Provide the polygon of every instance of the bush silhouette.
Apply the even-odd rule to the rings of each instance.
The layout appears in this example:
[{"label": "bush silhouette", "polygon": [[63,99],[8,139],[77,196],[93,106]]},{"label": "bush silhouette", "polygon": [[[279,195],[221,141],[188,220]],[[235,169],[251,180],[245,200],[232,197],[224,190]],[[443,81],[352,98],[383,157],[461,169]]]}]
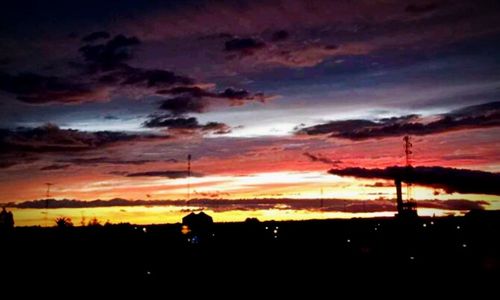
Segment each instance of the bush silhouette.
[{"label": "bush silhouette", "polygon": [[67,217],[57,217],[55,221],[57,227],[62,228],[73,227],[73,224],[71,219]]}]

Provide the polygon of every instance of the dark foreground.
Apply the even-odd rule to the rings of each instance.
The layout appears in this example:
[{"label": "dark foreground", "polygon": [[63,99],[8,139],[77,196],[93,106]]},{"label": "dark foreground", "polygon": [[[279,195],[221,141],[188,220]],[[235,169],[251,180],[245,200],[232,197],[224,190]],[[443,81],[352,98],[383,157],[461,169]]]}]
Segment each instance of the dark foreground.
[{"label": "dark foreground", "polygon": [[498,213],[478,213],[463,217],[437,218],[421,218],[414,222],[405,222],[395,219],[363,219],[283,222],[255,222],[214,224],[212,228],[197,233],[181,234],[181,224],[147,226],[119,225],[64,228],[18,228],[1,234],[2,280],[17,282],[41,283],[80,282],[91,283],[116,282],[134,282],[138,284],[161,283],[167,286],[185,282],[216,285],[250,281],[254,287],[268,285],[287,279],[289,283],[303,281],[325,283],[358,282],[387,280],[387,285],[394,285],[393,279],[404,281],[413,278],[462,279],[466,278],[496,279],[500,272],[500,218]]}]

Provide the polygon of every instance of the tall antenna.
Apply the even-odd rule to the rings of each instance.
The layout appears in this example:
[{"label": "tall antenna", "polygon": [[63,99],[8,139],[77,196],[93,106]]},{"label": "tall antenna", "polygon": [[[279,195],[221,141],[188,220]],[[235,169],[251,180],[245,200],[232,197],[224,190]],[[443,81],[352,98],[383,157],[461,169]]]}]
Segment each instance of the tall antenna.
[{"label": "tall antenna", "polygon": [[46,197],[47,199],[50,198],[50,187],[55,184],[51,183],[45,183],[45,184],[47,187],[46,193]]},{"label": "tall antenna", "polygon": [[187,159],[187,201],[191,200],[190,199],[190,186],[191,168],[191,158],[192,158],[191,154],[188,154]]},{"label": "tall antenna", "polygon": [[49,205],[50,191],[50,187],[54,185],[53,183],[45,183],[46,187],[47,185],[45,204],[45,210],[46,208],[45,215],[45,225],[48,226],[48,211]]},{"label": "tall antenna", "polygon": [[406,167],[411,167],[411,154],[413,153],[411,149],[413,145],[412,145],[410,136],[406,136],[403,138],[404,144],[405,155],[406,163]]},{"label": "tall antenna", "polygon": [[[406,168],[406,172],[410,172],[410,168],[412,167],[411,162],[412,148],[411,137],[407,135],[408,136],[404,136],[403,141],[404,141],[404,145]],[[412,199],[412,185],[408,177],[406,184],[407,192],[407,201],[411,201]]]}]

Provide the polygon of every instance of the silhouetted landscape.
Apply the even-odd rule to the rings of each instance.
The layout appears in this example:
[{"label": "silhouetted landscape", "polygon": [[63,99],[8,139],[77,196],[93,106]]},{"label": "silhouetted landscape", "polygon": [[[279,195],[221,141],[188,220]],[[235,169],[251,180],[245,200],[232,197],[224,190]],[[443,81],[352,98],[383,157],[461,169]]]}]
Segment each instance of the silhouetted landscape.
[{"label": "silhouetted landscape", "polygon": [[[315,298],[294,293],[297,288],[326,291],[322,297],[336,298],[344,288],[349,299],[355,291],[379,291],[406,299],[418,291],[432,295],[430,284],[443,291],[496,287],[500,270],[500,0],[278,0],[6,0],[0,6],[0,288],[21,292],[41,290],[38,299],[61,295],[62,287],[75,286],[65,297],[87,298],[79,293],[87,289],[93,298],[107,297],[96,292],[99,285],[118,291],[157,285],[162,291],[159,298],[188,297],[195,291],[217,293],[238,287],[232,298],[252,298],[249,293],[257,290],[259,298],[275,298],[265,290],[293,293],[294,298]],[[172,290],[186,286],[178,295]]]},{"label": "silhouetted landscape", "polygon": [[95,224],[82,227],[73,227],[63,223],[51,228],[23,227],[1,232],[2,254],[3,258],[2,272],[9,275],[8,281],[37,282],[64,282],[93,281],[97,282],[112,281],[134,282],[138,284],[171,284],[188,281],[192,284],[226,284],[248,279],[255,274],[255,286],[265,286],[266,282],[278,280],[309,280],[347,282],[354,280],[382,281],[379,274],[387,274],[388,278],[409,277],[444,278],[448,280],[468,278],[498,278],[500,271],[500,217],[499,211],[472,211],[463,217],[422,218],[410,220],[391,218],[273,222],[263,222],[250,218],[240,223],[213,223],[203,218],[186,217],[183,223],[162,225],[140,226],[125,224],[107,225]]}]

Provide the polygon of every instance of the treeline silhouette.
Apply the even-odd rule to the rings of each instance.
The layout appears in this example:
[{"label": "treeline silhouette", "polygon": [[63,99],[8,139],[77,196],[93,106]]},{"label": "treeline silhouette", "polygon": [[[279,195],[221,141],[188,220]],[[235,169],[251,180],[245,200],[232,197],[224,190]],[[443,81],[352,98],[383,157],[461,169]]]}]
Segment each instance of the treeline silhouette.
[{"label": "treeline silhouette", "polygon": [[144,226],[129,224],[109,224],[102,226],[71,226],[72,222],[69,218],[58,218],[55,227],[18,227],[0,234],[2,257],[8,257],[1,270],[9,275],[9,280],[28,282],[52,281],[62,269],[67,276],[62,281],[92,280],[96,282],[117,281],[132,281],[138,284],[163,283],[173,284],[179,282],[220,284],[249,279],[251,274],[257,274],[255,285],[267,284],[276,280],[333,280],[337,282],[381,279],[379,273],[387,273],[393,277],[418,276],[450,278],[467,278],[473,273],[475,277],[496,278],[500,270],[500,214],[496,211],[474,211],[463,217],[421,218],[412,221],[390,218],[272,222],[261,222],[253,217],[242,223],[211,223],[207,216],[207,226],[201,225],[193,229],[185,224],[150,225]]}]

